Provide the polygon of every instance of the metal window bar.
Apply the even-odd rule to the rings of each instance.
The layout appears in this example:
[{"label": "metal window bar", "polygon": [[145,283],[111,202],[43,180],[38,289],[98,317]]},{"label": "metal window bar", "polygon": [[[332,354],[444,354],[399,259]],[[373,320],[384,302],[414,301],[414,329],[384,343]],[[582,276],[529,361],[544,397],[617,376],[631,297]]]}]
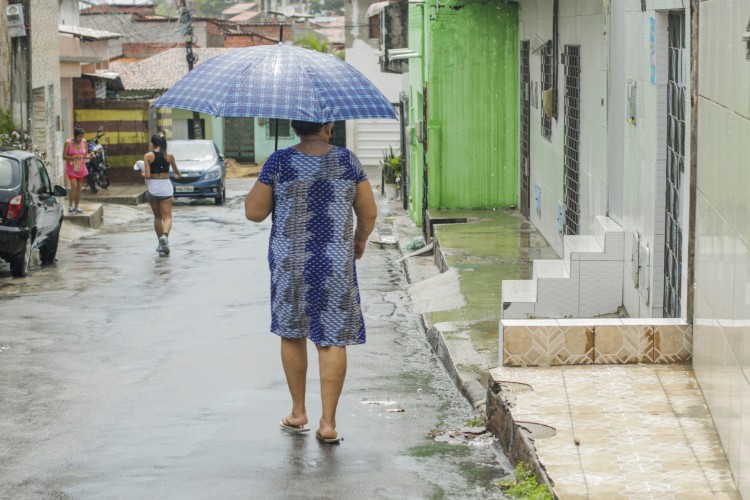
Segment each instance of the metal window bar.
[{"label": "metal window bar", "polygon": [[684,16],[680,13],[670,13],[668,19],[668,70],[667,93],[667,135],[665,231],[663,313],[665,317],[679,318],[681,314],[682,233],[682,217],[680,207],[680,192],[685,161],[685,130],[686,84],[683,64],[685,53],[685,29]]},{"label": "metal window bar", "polygon": [[580,138],[580,113],[581,109],[580,102],[581,83],[580,76],[581,69],[580,58],[580,45],[566,45],[564,49],[565,55],[565,85],[564,108],[565,112],[564,127],[564,195],[565,217],[564,225],[565,233],[574,235],[579,233],[580,204],[579,206],[580,190],[579,142]]},{"label": "metal window bar", "polygon": [[520,206],[521,212],[528,218],[530,214],[529,197],[530,199],[530,113],[531,91],[530,66],[530,41],[521,41],[520,68],[521,72],[520,113],[520,177],[521,181]]},{"label": "metal window bar", "polygon": [[[542,87],[541,91],[543,96],[545,90],[553,88],[553,65],[552,42],[549,40],[543,50],[541,50],[542,78]],[[551,141],[551,117],[548,117],[544,111],[544,107],[542,105],[541,118],[541,129],[543,137]]]}]

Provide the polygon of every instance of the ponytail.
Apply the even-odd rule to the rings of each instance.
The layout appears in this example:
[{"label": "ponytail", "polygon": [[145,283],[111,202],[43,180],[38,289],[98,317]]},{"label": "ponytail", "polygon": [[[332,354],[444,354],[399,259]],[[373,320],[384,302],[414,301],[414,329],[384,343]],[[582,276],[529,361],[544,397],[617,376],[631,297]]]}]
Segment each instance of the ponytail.
[{"label": "ponytail", "polygon": [[154,134],[151,138],[151,144],[157,147],[159,147],[161,152],[165,153],[167,149],[167,142],[165,136],[160,134]]}]

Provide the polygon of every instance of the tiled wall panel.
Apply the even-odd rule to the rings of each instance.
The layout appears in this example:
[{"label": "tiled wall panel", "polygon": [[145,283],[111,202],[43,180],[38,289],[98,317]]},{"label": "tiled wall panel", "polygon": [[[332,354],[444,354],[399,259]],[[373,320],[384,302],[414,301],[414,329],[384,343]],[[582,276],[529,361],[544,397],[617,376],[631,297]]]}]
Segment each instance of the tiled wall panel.
[{"label": "tiled wall panel", "polygon": [[750,155],[750,63],[745,57],[746,46],[740,40],[750,17],[750,1],[708,0],[700,3],[700,42],[698,160],[695,241],[695,307],[693,321],[695,326],[694,359],[695,370],[726,452],[736,482],[743,496],[750,497],[750,273],[748,263],[750,248],[750,177],[748,166]]}]

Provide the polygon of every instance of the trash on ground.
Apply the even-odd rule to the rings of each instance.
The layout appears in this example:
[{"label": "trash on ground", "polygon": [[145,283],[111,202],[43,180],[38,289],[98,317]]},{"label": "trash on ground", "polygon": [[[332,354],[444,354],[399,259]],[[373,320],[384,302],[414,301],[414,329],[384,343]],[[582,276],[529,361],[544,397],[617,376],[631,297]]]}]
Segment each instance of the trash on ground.
[{"label": "trash on ground", "polygon": [[417,250],[424,247],[425,243],[422,238],[418,238],[413,240],[406,244],[406,249],[411,251],[412,250]]},{"label": "trash on ground", "polygon": [[373,405],[377,405],[390,406],[395,405],[398,403],[395,401],[377,401],[363,400],[362,399],[361,404]]}]

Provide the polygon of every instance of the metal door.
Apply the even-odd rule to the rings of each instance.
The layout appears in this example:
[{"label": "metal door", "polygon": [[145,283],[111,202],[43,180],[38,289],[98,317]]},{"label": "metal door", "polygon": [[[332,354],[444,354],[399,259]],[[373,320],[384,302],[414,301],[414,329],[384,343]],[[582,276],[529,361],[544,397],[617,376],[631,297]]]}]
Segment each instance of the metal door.
[{"label": "metal door", "polygon": [[565,214],[564,227],[565,234],[579,234],[580,203],[580,174],[579,160],[580,120],[580,71],[581,67],[580,54],[580,45],[566,45],[564,49],[565,57],[565,95],[564,104],[565,108],[564,129],[564,197]]},{"label": "metal door", "polygon": [[665,317],[679,318],[681,314],[682,234],[682,215],[680,193],[684,175],[685,157],[686,80],[683,65],[685,54],[685,25],[683,13],[670,13],[668,20],[668,70],[667,93],[667,129],[665,233],[664,266],[664,284],[663,313]]},{"label": "metal door", "polygon": [[[608,195],[608,216],[622,224],[624,211],[624,168],[626,124],[626,90],[625,65],[619,63],[609,64],[608,115],[608,149],[607,153],[608,175],[607,189]],[[608,3],[610,7],[609,26],[609,42],[610,61],[624,61],[626,52],[625,19],[625,0],[615,0]]]},{"label": "metal door", "polygon": [[531,91],[530,68],[529,62],[530,56],[530,41],[521,41],[520,68],[520,140],[519,171],[520,185],[520,209],[522,214],[529,219],[530,211],[530,112],[531,102],[530,95]]},{"label": "metal door", "polygon": [[228,117],[224,119],[224,151],[226,156],[234,159],[248,161],[255,161],[254,146],[254,118],[234,117]]}]

